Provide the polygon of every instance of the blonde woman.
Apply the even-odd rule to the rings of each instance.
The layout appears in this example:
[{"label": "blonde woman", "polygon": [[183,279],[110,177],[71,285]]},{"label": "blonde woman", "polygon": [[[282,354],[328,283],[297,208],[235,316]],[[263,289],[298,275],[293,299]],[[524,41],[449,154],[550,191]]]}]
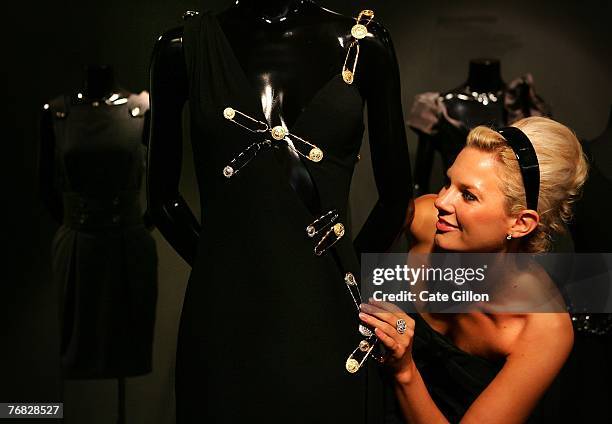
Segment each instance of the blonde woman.
[{"label": "blonde woman", "polygon": [[[387,365],[394,378],[394,388],[402,415],[408,423],[464,422],[469,423],[520,423],[526,421],[534,408],[567,359],[573,344],[573,329],[568,313],[532,313],[496,314],[486,313],[440,314],[423,313],[409,316],[392,304],[372,301],[361,306],[360,318],[372,327],[388,351]],[[411,254],[437,251],[460,252],[546,252],[550,247],[550,235],[561,231],[571,216],[571,208],[587,176],[587,164],[579,142],[571,130],[561,124],[546,118],[525,118],[498,132],[485,127],[477,127],[469,133],[466,145],[448,171],[449,183],[436,195],[425,195],[415,201],[415,215],[410,227],[412,238]],[[515,278],[537,295],[539,280],[517,268]],[[551,282],[542,282],[543,287]]]}]

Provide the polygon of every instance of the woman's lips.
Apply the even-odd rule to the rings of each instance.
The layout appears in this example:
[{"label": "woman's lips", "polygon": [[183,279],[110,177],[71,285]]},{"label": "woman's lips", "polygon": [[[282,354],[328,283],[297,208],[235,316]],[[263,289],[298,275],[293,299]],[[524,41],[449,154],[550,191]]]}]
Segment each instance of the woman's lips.
[{"label": "woman's lips", "polygon": [[441,218],[440,217],[436,223],[436,227],[438,231],[445,232],[454,231],[458,231],[457,227],[450,224]]}]

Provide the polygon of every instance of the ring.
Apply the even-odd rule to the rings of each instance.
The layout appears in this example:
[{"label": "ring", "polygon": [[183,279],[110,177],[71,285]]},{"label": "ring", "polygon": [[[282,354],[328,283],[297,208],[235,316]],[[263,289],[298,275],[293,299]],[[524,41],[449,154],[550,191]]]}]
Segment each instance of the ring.
[{"label": "ring", "polygon": [[398,319],[396,322],[396,329],[399,334],[402,335],[405,333],[406,329],[406,321],[403,319]]}]

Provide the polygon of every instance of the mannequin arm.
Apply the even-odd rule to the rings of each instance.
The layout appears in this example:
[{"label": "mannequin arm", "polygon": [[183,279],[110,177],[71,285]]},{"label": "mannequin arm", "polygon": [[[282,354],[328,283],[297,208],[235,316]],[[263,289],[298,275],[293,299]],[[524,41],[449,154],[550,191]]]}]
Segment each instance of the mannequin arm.
[{"label": "mannequin arm", "polygon": [[182,28],[177,28],[162,35],[155,46],[151,66],[151,118],[148,148],[147,175],[147,192],[148,214],[163,236],[186,262],[193,266],[199,240],[200,225],[180,193],[179,189],[182,161],[182,111],[188,97],[188,81],[182,43]]},{"label": "mannequin arm", "polygon": [[433,165],[435,149],[430,135],[417,131],[418,137],[418,144],[416,156],[414,176],[414,187],[415,191],[414,196],[417,197],[421,195],[428,194],[430,191],[430,184],[431,170]]},{"label": "mannequin arm", "polygon": [[386,252],[402,232],[404,225],[409,225],[414,208],[412,198],[412,183],[403,112],[401,102],[401,91],[398,65],[391,39],[387,31],[380,24],[373,23],[370,30],[375,37],[366,37],[362,54],[363,59],[361,74],[367,76],[361,84],[362,89],[366,98],[368,114],[368,128],[373,170],[379,198],[355,241],[355,247],[358,253],[369,252]]},{"label": "mannequin arm", "polygon": [[62,196],[58,186],[55,168],[55,147],[56,143],[53,122],[52,113],[50,109],[46,109],[42,112],[40,127],[40,142],[38,155],[39,189],[40,195],[43,202],[54,220],[60,224],[63,220],[63,211]]},{"label": "mannequin arm", "polygon": [[[148,152],[148,144],[150,129],[150,110],[147,110],[144,115],[144,119],[142,135],[142,140],[141,140],[143,152],[144,162],[143,167],[144,171],[145,169],[144,182],[146,186],[146,172]],[[155,224],[152,218],[147,205],[145,205],[145,209],[142,216],[142,219],[145,226],[149,231],[153,231],[155,228]]]}]

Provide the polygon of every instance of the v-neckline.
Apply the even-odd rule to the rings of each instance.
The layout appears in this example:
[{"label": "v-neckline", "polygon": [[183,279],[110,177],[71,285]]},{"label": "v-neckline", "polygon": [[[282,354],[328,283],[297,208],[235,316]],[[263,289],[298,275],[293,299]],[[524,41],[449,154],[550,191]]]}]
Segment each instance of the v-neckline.
[{"label": "v-neckline", "polygon": [[[228,53],[229,60],[232,61],[235,68],[243,85],[248,92],[249,102],[254,102],[254,107],[257,118],[267,123],[267,118],[261,108],[255,100],[258,98],[258,92],[249,80],[246,73],[224,31],[216,14],[209,12],[210,16],[216,25],[225,48]],[[308,111],[317,102],[319,97],[342,75],[339,71],[326,81],[313,95],[302,108],[292,124],[287,126],[290,132],[294,128],[298,128],[301,122]],[[253,100],[250,99],[252,95]]]}]

